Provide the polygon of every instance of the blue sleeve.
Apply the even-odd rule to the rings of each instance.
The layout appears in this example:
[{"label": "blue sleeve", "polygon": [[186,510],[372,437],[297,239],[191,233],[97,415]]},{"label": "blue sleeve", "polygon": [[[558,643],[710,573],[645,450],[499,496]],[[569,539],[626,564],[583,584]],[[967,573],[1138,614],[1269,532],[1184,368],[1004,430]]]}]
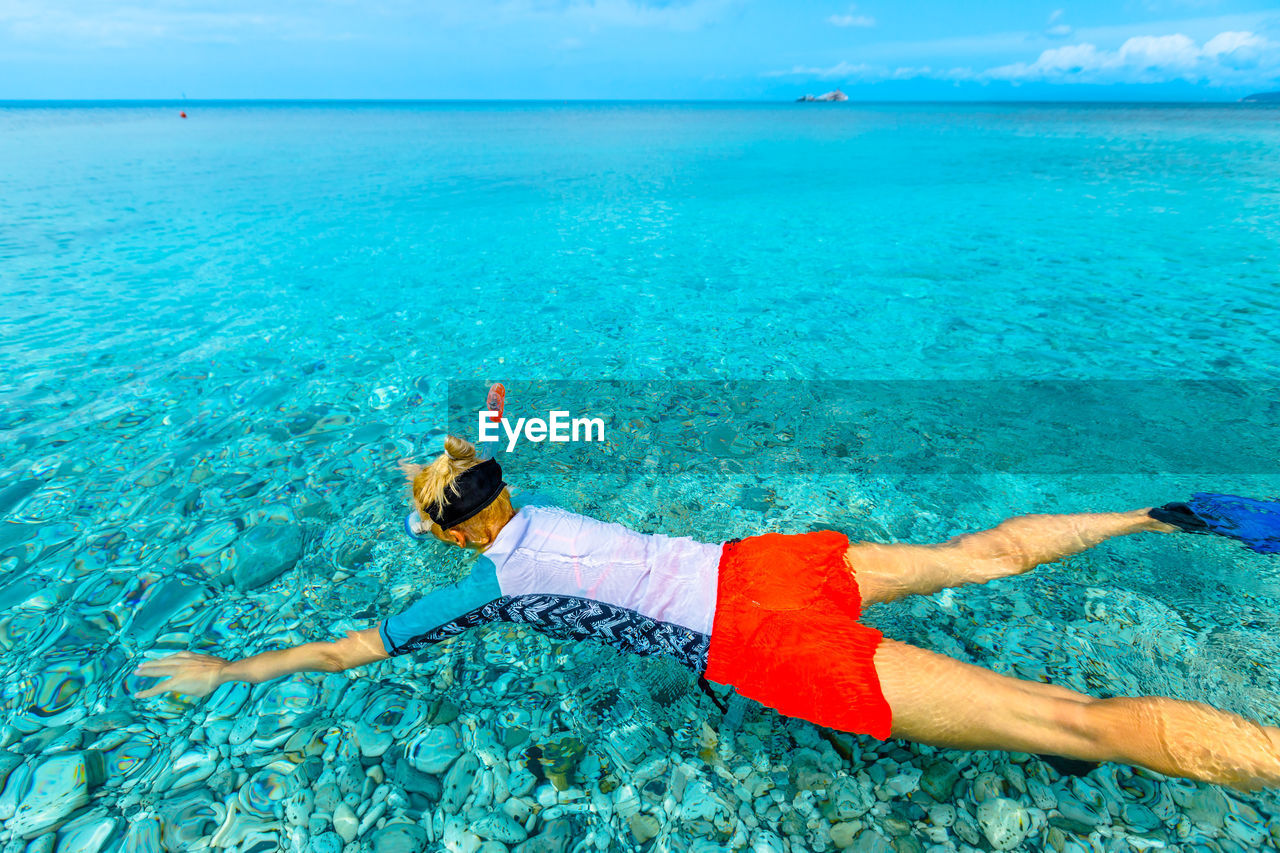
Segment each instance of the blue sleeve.
[{"label": "blue sleeve", "polygon": [[470,575],[458,582],[426,594],[404,611],[380,622],[379,630],[386,652],[393,656],[409,652],[414,640],[502,596],[496,577],[495,565],[482,557]]}]

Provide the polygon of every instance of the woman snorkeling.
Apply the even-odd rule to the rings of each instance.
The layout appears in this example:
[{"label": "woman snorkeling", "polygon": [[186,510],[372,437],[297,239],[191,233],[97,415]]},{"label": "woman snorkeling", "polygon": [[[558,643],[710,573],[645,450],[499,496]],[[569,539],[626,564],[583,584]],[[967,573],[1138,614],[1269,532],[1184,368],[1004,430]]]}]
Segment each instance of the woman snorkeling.
[{"label": "woman snorkeling", "polygon": [[464,580],[425,595],[406,611],[335,642],[315,642],[234,661],[186,652],[141,664],[136,674],[165,679],[136,695],[144,697],[170,692],[201,696],[230,681],[260,682],[300,671],[338,672],[423,648],[478,625],[499,621],[523,623],[565,638],[602,640],[631,653],[671,655],[706,680],[734,686],[741,695],[825,727],[955,749],[989,749],[1051,754],[1091,762],[1112,761],[1246,790],[1280,786],[1280,730],[1195,702],[1153,696],[1097,698],[1058,686],[1013,678],[892,640],[858,620],[866,605],[1019,574],[1125,534],[1183,531],[1231,535],[1259,551],[1280,551],[1280,506],[1225,496],[1198,495],[1188,503],[1130,512],[1016,516],[989,530],[930,545],[853,543],[832,530],[785,536],[773,533],[717,544],[636,531],[557,509],[513,506],[497,460],[481,460],[470,442],[450,436],[443,454],[426,466],[404,465],[415,510],[406,523],[410,533],[481,552],[482,557]]}]

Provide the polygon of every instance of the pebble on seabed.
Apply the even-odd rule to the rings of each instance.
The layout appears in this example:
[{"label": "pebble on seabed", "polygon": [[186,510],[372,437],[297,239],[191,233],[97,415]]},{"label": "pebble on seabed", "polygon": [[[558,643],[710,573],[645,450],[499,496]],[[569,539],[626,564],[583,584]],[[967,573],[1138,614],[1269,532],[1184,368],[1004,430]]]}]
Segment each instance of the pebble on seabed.
[{"label": "pebble on seabed", "polygon": [[0,813],[6,817],[5,829],[18,836],[25,836],[56,826],[88,802],[90,789],[102,783],[106,772],[101,755],[95,751],[56,753],[42,760],[28,773],[10,773],[3,795],[5,800],[0,805]]}]

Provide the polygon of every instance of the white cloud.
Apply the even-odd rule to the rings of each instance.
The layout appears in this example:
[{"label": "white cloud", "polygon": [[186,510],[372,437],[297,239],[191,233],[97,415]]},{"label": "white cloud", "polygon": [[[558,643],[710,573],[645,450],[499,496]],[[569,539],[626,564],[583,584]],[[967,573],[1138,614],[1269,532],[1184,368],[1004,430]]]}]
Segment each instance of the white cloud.
[{"label": "white cloud", "polygon": [[[741,0],[676,0],[672,2],[647,2],[643,0],[498,0],[492,11],[492,19],[501,22],[545,20],[569,26],[649,28],[688,31],[699,29],[722,19]],[[479,14],[485,3],[468,4],[469,14]]]},{"label": "white cloud", "polygon": [[1232,69],[1237,72],[1243,73],[1252,70],[1265,70],[1269,68],[1274,72],[1280,71],[1280,58],[1277,44],[1257,35],[1247,32],[1224,32],[1206,42],[1202,51],[1206,58],[1210,59],[1220,67]]},{"label": "white cloud", "polygon": [[1048,37],[1057,39],[1064,38],[1070,35],[1073,31],[1072,27],[1064,23],[1060,23],[1065,14],[1065,10],[1060,8],[1055,10],[1049,15],[1044,33]]},{"label": "white cloud", "polygon": [[1193,68],[1200,58],[1200,49],[1193,40],[1181,33],[1167,36],[1142,36],[1131,38],[1124,43],[1117,53],[1117,58],[1121,66],[1151,71],[1171,70],[1180,71]]},{"label": "white cloud", "polygon": [[803,77],[815,79],[865,83],[926,78],[954,80],[976,80],[979,74],[968,68],[935,69],[928,65],[900,66],[895,67],[866,63],[851,63],[843,61],[828,67],[802,66],[798,65],[786,70],[770,71],[760,75],[766,77]]},{"label": "white cloud", "polygon": [[799,76],[823,79],[841,78],[850,79],[876,79],[883,76],[885,70],[864,63],[854,64],[843,61],[829,67],[823,67],[793,66],[792,69],[766,72],[761,76],[774,77]]},{"label": "white cloud", "polygon": [[990,82],[994,81],[1107,84],[1122,83],[1162,83],[1182,80],[1216,86],[1234,85],[1268,87],[1280,80],[1280,43],[1249,31],[1226,31],[1199,43],[1184,34],[1131,36],[1116,49],[1104,49],[1087,42],[1043,50],[1035,61],[1013,63],[983,70],[970,67],[935,68],[928,65],[896,65],[843,61],[827,67],[795,66],[788,70],[766,72],[767,77],[804,77],[862,82],[926,78],[956,81]]},{"label": "white cloud", "polygon": [[1204,54],[1208,56],[1217,56],[1235,52],[1242,49],[1249,50],[1266,48],[1267,40],[1253,33],[1247,32],[1223,32],[1206,42],[1203,49]]},{"label": "white cloud", "polygon": [[854,13],[854,7],[850,7],[850,12],[843,14],[836,14],[829,16],[826,20],[831,24],[838,27],[847,27],[870,28],[875,26],[876,22],[874,17]]},{"label": "white cloud", "polygon": [[1188,36],[1181,34],[1130,37],[1115,50],[1102,49],[1088,42],[1044,50],[1034,62],[1019,62],[989,69],[981,76],[994,80],[1066,83],[1153,83],[1179,80],[1214,85],[1243,84],[1259,79],[1259,72],[1280,74],[1280,45],[1250,32],[1223,32],[1199,45]]}]

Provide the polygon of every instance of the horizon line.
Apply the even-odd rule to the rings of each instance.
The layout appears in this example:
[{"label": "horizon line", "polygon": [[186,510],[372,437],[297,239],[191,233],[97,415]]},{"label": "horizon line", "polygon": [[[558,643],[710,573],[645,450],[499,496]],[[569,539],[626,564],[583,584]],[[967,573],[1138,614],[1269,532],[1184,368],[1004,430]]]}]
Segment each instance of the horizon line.
[{"label": "horizon line", "polygon": [[827,102],[807,102],[800,98],[598,98],[581,97],[557,98],[404,98],[352,97],[270,97],[180,98],[0,98],[0,105],[73,104],[216,104],[249,103],[273,104],[322,103],[376,104],[515,103],[545,104],[562,103],[634,103],[639,104],[678,103],[770,104],[813,103],[835,106],[845,105],[942,104],[1041,104],[1136,105],[1227,105],[1246,104],[1267,106],[1268,102],[1250,102],[1245,99],[1264,92],[1257,92],[1240,98],[1188,100],[1183,99],[1071,98],[957,98],[952,99],[922,98],[858,99],[850,96],[847,101]]}]

